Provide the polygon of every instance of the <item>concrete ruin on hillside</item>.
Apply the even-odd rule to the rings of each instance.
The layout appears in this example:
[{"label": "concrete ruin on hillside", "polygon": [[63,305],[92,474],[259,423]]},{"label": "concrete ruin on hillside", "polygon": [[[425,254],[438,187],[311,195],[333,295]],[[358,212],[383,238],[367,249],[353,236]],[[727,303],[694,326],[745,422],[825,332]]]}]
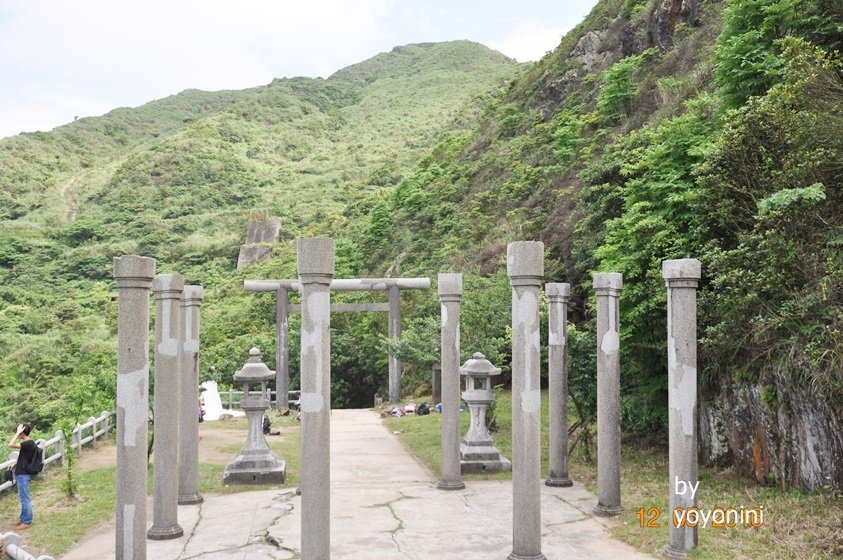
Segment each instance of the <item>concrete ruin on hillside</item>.
[{"label": "concrete ruin on hillside", "polygon": [[237,270],[241,270],[253,264],[267,260],[273,256],[271,244],[279,242],[282,223],[281,219],[270,219],[265,215],[252,215],[247,222],[246,237],[245,244],[241,246],[238,258]]}]

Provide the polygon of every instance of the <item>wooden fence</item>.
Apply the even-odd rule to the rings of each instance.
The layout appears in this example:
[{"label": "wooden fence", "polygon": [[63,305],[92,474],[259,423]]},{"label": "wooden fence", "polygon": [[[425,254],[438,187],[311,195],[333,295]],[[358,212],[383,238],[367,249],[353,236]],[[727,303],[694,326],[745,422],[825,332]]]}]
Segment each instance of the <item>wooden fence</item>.
[{"label": "wooden fence", "polygon": [[[90,417],[85,424],[77,424],[71,435],[71,446],[74,450],[81,451],[82,447],[89,444],[95,448],[98,440],[107,435],[115,427],[115,413],[106,411],[97,418]],[[48,440],[37,440],[36,444],[43,450],[45,468],[51,464],[61,462],[65,455],[65,440],[64,435],[60,429],[55,433],[54,437]],[[4,471],[9,467],[15,465],[17,459],[11,459],[0,463],[0,470]],[[5,482],[0,485],[0,494],[13,486],[15,482]]]},{"label": "wooden fence", "polygon": [[7,558],[11,560],[54,560],[52,556],[43,555],[37,557],[25,551],[20,545],[21,537],[14,533],[0,533],[0,558]]}]

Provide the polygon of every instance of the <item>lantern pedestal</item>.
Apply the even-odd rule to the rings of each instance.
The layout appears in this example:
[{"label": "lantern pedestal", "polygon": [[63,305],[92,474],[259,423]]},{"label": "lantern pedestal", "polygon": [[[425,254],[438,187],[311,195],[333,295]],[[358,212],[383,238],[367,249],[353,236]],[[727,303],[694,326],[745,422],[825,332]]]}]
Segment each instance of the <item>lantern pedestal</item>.
[{"label": "lantern pedestal", "polygon": [[461,473],[496,472],[505,472],[513,470],[511,462],[503,456],[495,446],[486,426],[486,415],[489,405],[493,402],[495,397],[491,387],[491,377],[500,374],[500,369],[495,367],[480,353],[475,353],[460,369],[461,374],[465,376],[466,382],[465,390],[462,394],[463,400],[468,404],[471,415],[471,425],[460,446],[461,462]]},{"label": "lantern pedestal", "polygon": [[[265,385],[267,380],[274,377],[274,372],[268,369],[260,360],[259,352],[253,348],[250,352],[251,356],[244,368],[235,374],[235,381],[244,382],[244,395],[240,404],[246,415],[249,423],[247,439],[234,461],[225,468],[223,484],[283,484],[286,477],[286,462],[279,460],[269,447],[263,433],[263,415],[270,408],[270,403],[266,396]],[[257,392],[249,392],[249,383],[262,383],[261,390]]]}]

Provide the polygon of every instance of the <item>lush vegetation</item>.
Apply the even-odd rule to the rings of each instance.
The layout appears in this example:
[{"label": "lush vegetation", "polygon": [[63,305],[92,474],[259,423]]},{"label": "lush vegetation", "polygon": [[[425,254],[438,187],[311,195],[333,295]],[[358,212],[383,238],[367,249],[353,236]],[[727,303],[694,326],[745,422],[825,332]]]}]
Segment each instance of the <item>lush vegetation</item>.
[{"label": "lush vegetation", "polygon": [[[259,345],[272,366],[274,300],[242,293],[243,278],[295,276],[294,238],[305,235],[331,235],[337,239],[337,276],[424,275],[453,270],[465,273],[462,357],[481,350],[509,375],[509,290],[503,267],[507,241],[540,238],[547,246],[546,277],[573,284],[571,394],[580,421],[577,439],[590,441],[595,406],[592,271],[622,271],[623,425],[629,435],[655,434],[666,427],[665,292],[659,265],[665,258],[698,257],[705,273],[700,291],[701,380],[711,395],[737,381],[761,384],[766,407],[785,410],[787,388],[802,386],[843,414],[843,207],[843,61],[843,9],[837,0],[736,0],[681,3],[682,13],[668,18],[665,1],[604,0],[542,60],[524,69],[488,49],[466,42],[401,47],[322,80],[286,79],[247,92],[187,92],[146,106],[0,142],[3,226],[0,235],[0,420],[9,427],[24,415],[43,425],[110,407],[114,386],[114,311],[109,257],[137,252],[157,257],[160,271],[178,271],[206,287],[202,334],[203,377],[227,381],[251,345]],[[439,344],[435,293],[409,293],[404,300],[405,330],[401,341],[387,341],[384,316],[339,314],[333,318],[333,405],[364,406],[385,389],[387,347],[404,359],[407,391],[425,384]],[[253,209],[284,218],[283,238],[272,259],[240,273],[233,271],[245,221]],[[298,325],[293,321],[291,355],[297,355]],[[369,295],[342,295],[349,302]]]},{"label": "lush vegetation", "polygon": [[[479,44],[463,42],[401,46],[323,79],[278,79],[268,85],[241,92],[186,92],[133,109],[118,109],[102,117],[82,119],[48,133],[25,134],[0,141],[0,349],[0,424],[10,428],[26,417],[43,432],[56,427],[59,420],[72,422],[114,407],[115,288],[111,279],[111,256],[135,252],[157,258],[159,272],[179,272],[205,286],[207,298],[203,313],[203,375],[228,382],[255,343],[273,357],[271,301],[243,294],[242,276],[233,271],[248,216],[256,210],[284,219],[283,240],[272,262],[248,271],[249,276],[294,276],[294,238],[316,233],[340,234],[346,225],[345,209],[399,179],[442,133],[463,130],[473,122],[489,95],[519,71],[517,63]],[[369,350],[381,344],[378,323],[363,348],[351,333],[346,344],[350,386],[356,383],[351,372],[365,371],[372,378],[366,403],[378,388],[377,370],[387,358]],[[338,275],[356,274],[363,261],[351,242],[342,244]],[[338,390],[338,405],[350,401]]]},{"label": "lush vegetation", "polygon": [[[574,342],[580,346],[572,365],[572,398],[579,411],[592,417],[594,406],[594,358],[587,353],[594,324],[589,272],[600,270],[622,272],[623,421],[628,433],[648,434],[666,428],[665,293],[660,264],[664,258],[701,258],[704,272],[700,295],[702,383],[712,393],[739,380],[759,383],[768,406],[785,406],[789,387],[807,387],[839,410],[843,388],[843,260],[840,249],[843,232],[843,158],[841,12],[839,2],[734,1],[701,4],[697,18],[678,22],[672,32],[673,48],[650,48],[645,42],[628,54],[619,39],[616,62],[597,72],[576,42],[606,23],[607,14],[621,12],[604,37],[625,26],[633,36],[644,34],[659,3],[603,2],[561,45],[511,84],[507,93],[488,108],[475,133],[448,136],[419,164],[415,173],[381,195],[356,238],[366,240],[365,253],[410,272],[453,268],[471,271],[504,290],[501,273],[506,241],[519,238],[544,240],[548,249],[548,277],[565,279],[574,285]],[[485,335],[462,345],[466,356],[479,348],[507,367],[506,314],[488,313],[477,322],[462,323],[468,338],[478,329]],[[506,310],[505,293],[477,295]],[[578,78],[560,98],[558,82]]]}]

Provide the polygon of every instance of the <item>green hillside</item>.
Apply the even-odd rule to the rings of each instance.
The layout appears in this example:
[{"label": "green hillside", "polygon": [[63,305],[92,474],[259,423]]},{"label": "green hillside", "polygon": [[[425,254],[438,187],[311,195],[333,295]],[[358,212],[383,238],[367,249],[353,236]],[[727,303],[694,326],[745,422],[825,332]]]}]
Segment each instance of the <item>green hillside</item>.
[{"label": "green hillside", "polygon": [[[573,284],[570,376],[578,442],[590,443],[596,405],[591,271],[622,271],[622,416],[625,435],[639,440],[662,435],[666,426],[665,291],[659,264],[666,258],[697,257],[705,270],[700,292],[701,447],[705,460],[732,465],[763,483],[810,488],[843,487],[843,164],[843,27],[843,7],[835,0],[601,0],[588,17],[540,61],[525,68],[480,45],[464,42],[402,46],[321,80],[293,78],[243,92],[189,93],[57,129],[0,141],[4,217],[0,253],[0,353],[0,418],[8,425],[23,413],[46,426],[62,415],[91,413],[111,406],[114,380],[114,312],[110,256],[135,252],[158,258],[160,272],[177,271],[206,287],[202,334],[203,377],[227,382],[253,344],[274,356],[273,298],[242,293],[243,278],[295,276],[294,239],[306,235],[331,235],[337,239],[337,276],[424,275],[456,270],[465,274],[462,339],[464,357],[481,350],[509,376],[509,288],[503,264],[507,241],[536,238],[546,243],[546,278]],[[371,314],[333,316],[332,405],[367,406],[386,386],[387,347],[403,359],[406,390],[425,384],[438,346],[438,307],[433,292],[408,294],[403,301],[404,333],[400,341],[386,341],[386,318]],[[236,273],[234,269],[247,215],[255,210],[283,218],[282,240],[271,260]],[[298,330],[293,322],[291,355],[296,357]]]},{"label": "green hillside", "polygon": [[[192,90],[133,109],[118,109],[102,117],[82,119],[47,133],[25,134],[0,141],[0,184],[2,188],[0,243],[0,326],[0,418],[5,426],[25,415],[46,429],[64,415],[84,416],[113,405],[115,304],[111,299],[111,256],[135,252],[158,258],[160,272],[178,271],[209,289],[205,335],[222,345],[205,358],[226,381],[242,358],[240,340],[251,335],[257,327],[238,328],[244,325],[265,325],[263,314],[252,318],[233,274],[248,215],[256,209],[284,219],[284,242],[313,233],[334,234],[344,229],[348,205],[362,205],[368,195],[396,182],[442,135],[467,129],[475,121],[487,98],[521,70],[516,62],[477,43],[461,42],[407,45],[337,72],[327,79],[278,79],[266,86],[246,90],[209,93]],[[216,316],[230,310],[240,318],[234,322]],[[281,248],[281,261],[290,252]],[[230,294],[236,299],[223,305]]]},{"label": "green hillside", "polygon": [[[353,225],[374,273],[390,267],[411,274],[450,268],[473,273],[468,286],[484,291],[481,302],[466,301],[486,312],[465,325],[463,353],[482,351],[505,370],[508,364],[508,288],[503,269],[507,241],[536,238],[547,244],[546,276],[573,284],[572,398],[586,440],[595,413],[594,316],[591,271],[617,271],[625,276],[621,304],[623,425],[628,435],[662,434],[667,425],[666,300],[661,260],[692,257],[702,260],[704,275],[700,290],[701,446],[704,459],[731,464],[761,482],[817,488],[843,485],[843,182],[843,62],[843,6],[838,1],[604,1],[550,53],[511,83],[503,97],[488,106],[475,131],[443,139],[419,165],[416,172],[382,195],[370,215]],[[416,331],[406,334],[408,359],[417,354],[413,336],[430,341],[436,332],[420,316]],[[426,305],[427,317],[435,316],[435,305]]]}]

